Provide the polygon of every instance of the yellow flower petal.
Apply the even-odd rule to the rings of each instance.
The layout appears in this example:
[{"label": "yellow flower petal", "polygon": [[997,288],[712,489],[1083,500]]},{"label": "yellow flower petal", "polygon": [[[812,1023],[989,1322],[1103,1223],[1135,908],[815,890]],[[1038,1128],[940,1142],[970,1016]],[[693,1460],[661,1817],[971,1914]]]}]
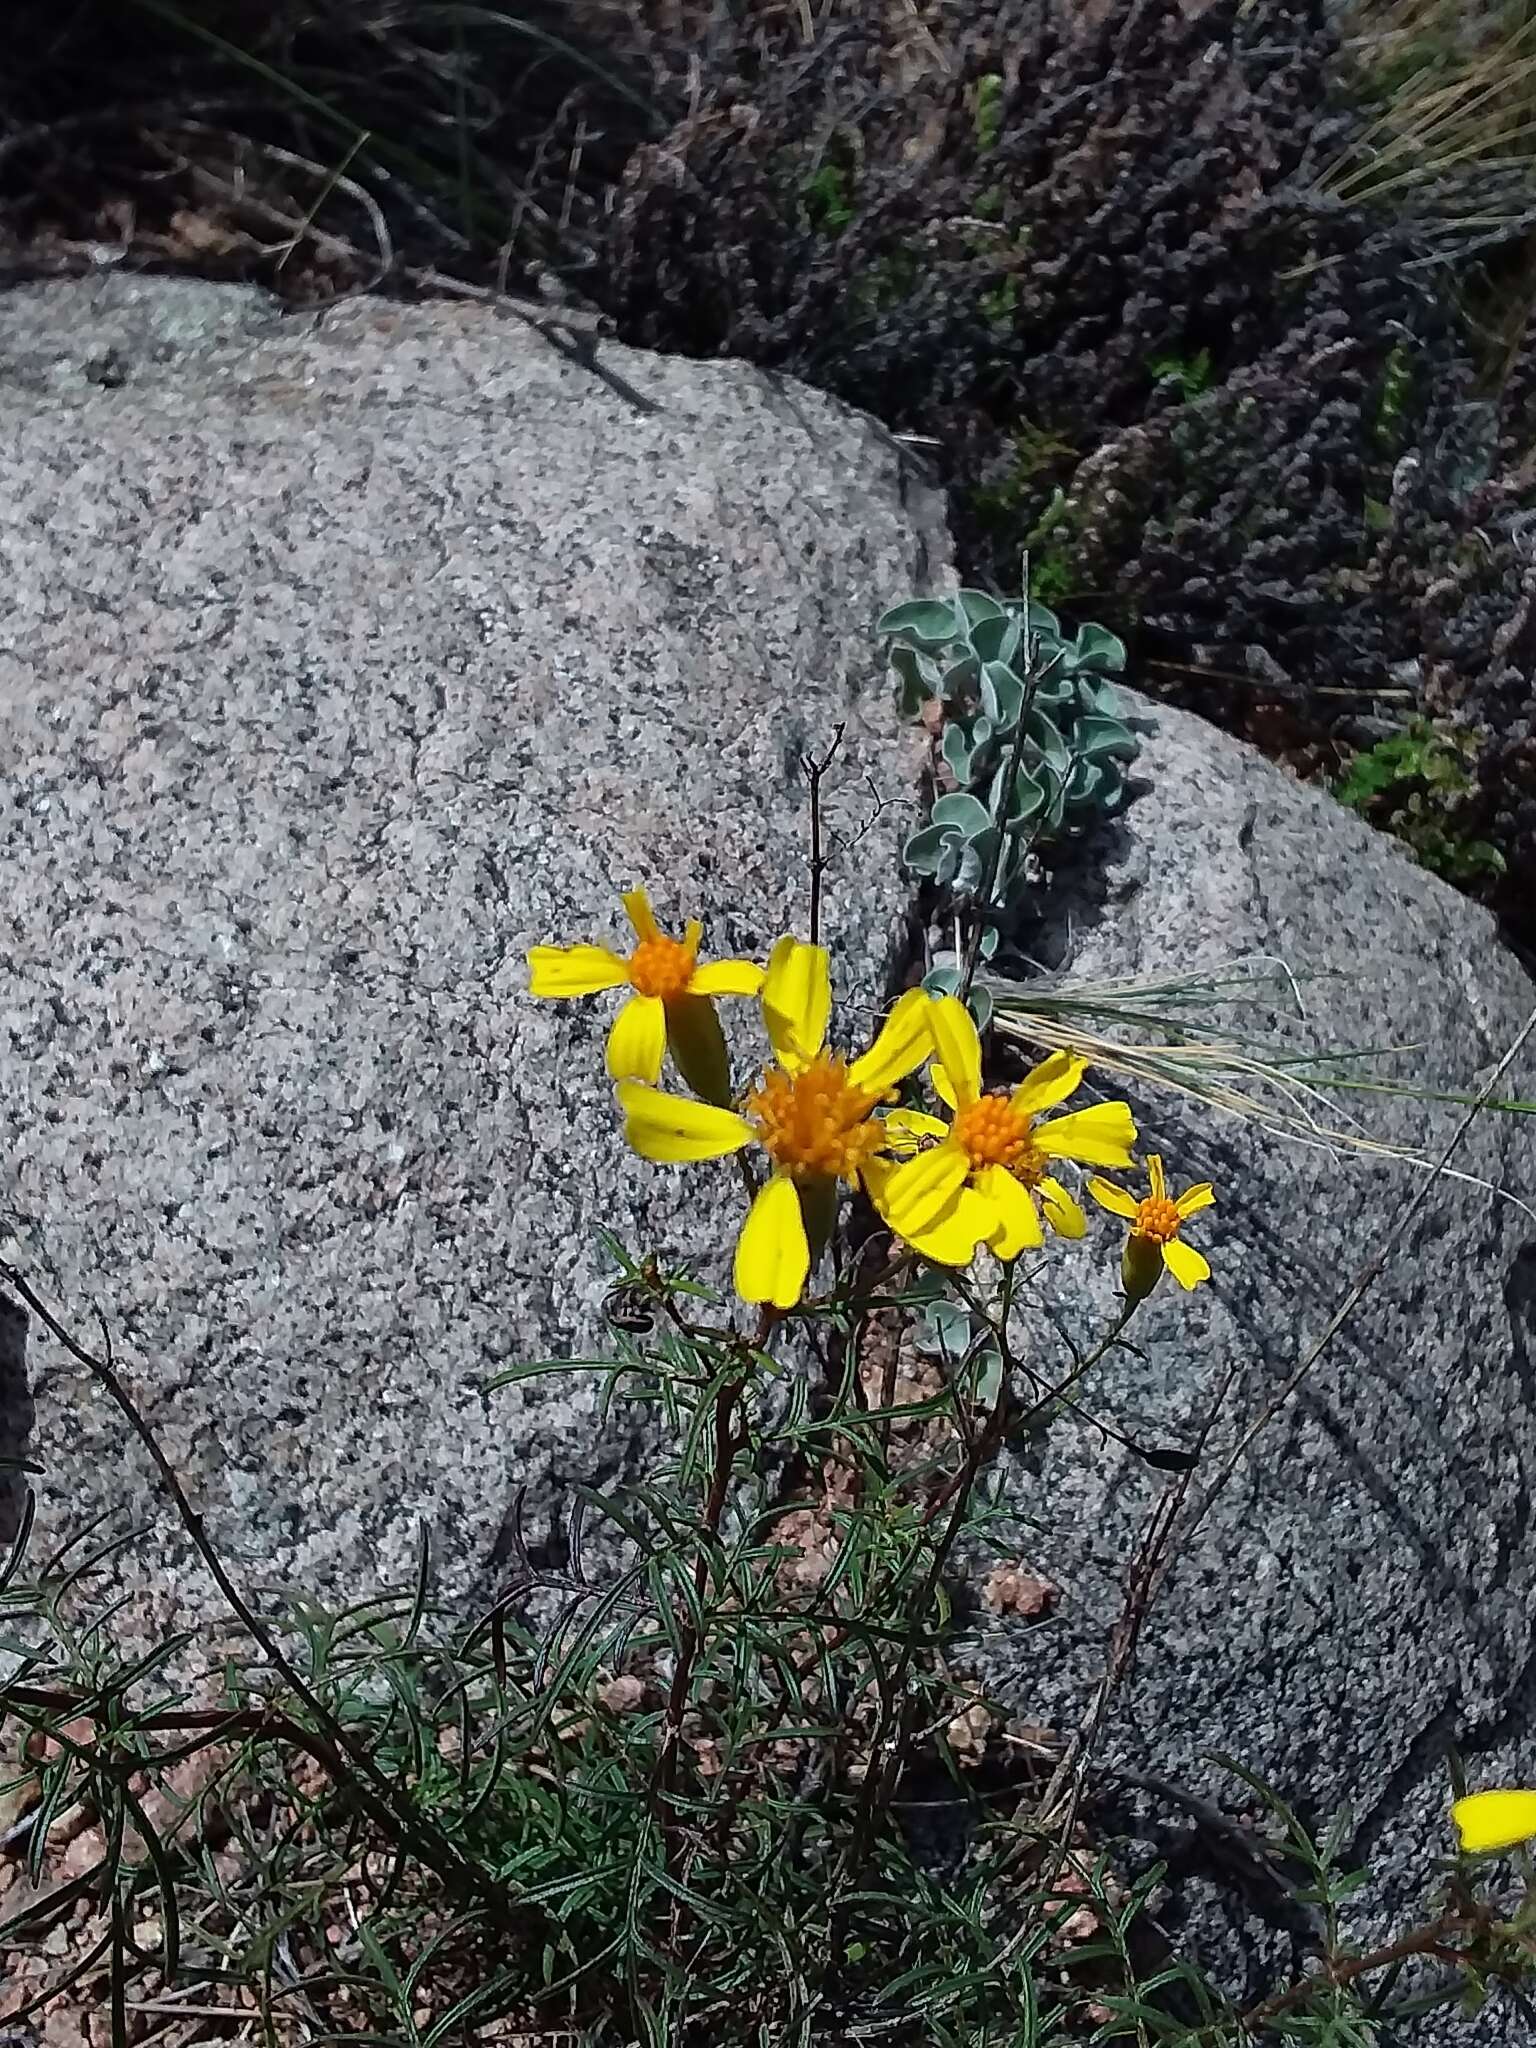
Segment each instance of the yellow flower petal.
[{"label": "yellow flower petal", "polygon": [[1088,1063],[1079,1056],[1059,1049],[1031,1070],[1013,1091],[1012,1100],[1015,1107],[1033,1116],[1055,1106],[1070,1096],[1080,1083]]},{"label": "yellow flower petal", "polygon": [[1179,1239],[1172,1239],[1162,1246],[1163,1262],[1180,1286],[1187,1290],[1191,1290],[1211,1275],[1211,1268],[1202,1254],[1192,1246]]},{"label": "yellow flower petal", "polygon": [[1147,1165],[1151,1196],[1159,1200],[1166,1199],[1166,1181],[1162,1159],[1158,1154],[1148,1154]]},{"label": "yellow flower petal", "polygon": [[774,944],[761,991],[765,1025],[776,1059],[792,1072],[802,1069],[823,1049],[830,1014],[831,996],[828,957],[825,949],[800,942],[786,934]]},{"label": "yellow flower petal", "polygon": [[1450,1812],[1459,1836],[1459,1846],[1464,1853],[1486,1853],[1509,1848],[1536,1835],[1536,1791],[1524,1789],[1493,1789],[1470,1795],[1454,1803]]},{"label": "yellow flower petal", "polygon": [[628,964],[615,953],[604,946],[582,944],[568,947],[534,946],[527,955],[531,993],[535,997],[576,997],[601,991],[625,982]]},{"label": "yellow flower petal", "polygon": [[1036,1145],[1045,1156],[1071,1159],[1092,1165],[1126,1169],[1132,1164],[1131,1151],[1137,1133],[1128,1105],[1122,1101],[1096,1105],[1036,1124],[1033,1134]]},{"label": "yellow flower petal", "polygon": [[734,1286],[743,1300],[753,1303],[768,1303],[785,1310],[798,1303],[810,1270],[810,1251],[797,1189],[789,1176],[775,1173],[756,1196],[738,1237],[734,1263]]},{"label": "yellow flower petal", "polygon": [[758,964],[744,959],[726,959],[697,967],[689,985],[688,994],[711,997],[758,995],[763,985],[766,970]]},{"label": "yellow flower petal", "polygon": [[621,1006],[608,1033],[606,1052],[607,1071],[614,1080],[637,1080],[654,1084],[660,1075],[666,1040],[666,1011],[660,999],[634,994]]},{"label": "yellow flower petal", "polygon": [[919,1141],[925,1138],[943,1140],[949,1136],[949,1126],[940,1119],[922,1112],[896,1109],[887,1113],[881,1120],[881,1127],[886,1135],[887,1149],[906,1154],[919,1149]]},{"label": "yellow flower petal", "polygon": [[1132,1221],[1138,1212],[1138,1201],[1128,1191],[1096,1175],[1087,1177],[1085,1184],[1087,1192],[1102,1208],[1119,1217]]},{"label": "yellow flower petal", "polygon": [[975,1185],[993,1207],[996,1219],[988,1237],[989,1246],[1000,1260],[1011,1261],[1027,1250],[1039,1248],[1044,1240],[1039,1214],[1032,1193],[1003,1166],[994,1165],[981,1169],[975,1176]]},{"label": "yellow flower petal", "polygon": [[631,1146],[645,1158],[665,1163],[688,1162],[724,1156],[752,1143],[757,1135],[752,1125],[733,1111],[679,1097],[636,1082],[621,1082],[616,1092],[626,1117],[626,1136]]},{"label": "yellow flower petal", "polygon": [[893,1230],[911,1242],[913,1233],[930,1228],[950,1205],[969,1176],[969,1157],[959,1146],[947,1142],[903,1162],[885,1184],[881,1214]]},{"label": "yellow flower petal", "polygon": [[643,942],[653,940],[660,934],[646,891],[641,887],[623,893],[622,900],[627,915],[638,939]]},{"label": "yellow flower petal", "polygon": [[1086,1234],[1087,1220],[1081,1205],[1060,1182],[1052,1177],[1042,1177],[1037,1186],[1037,1192],[1046,1220],[1057,1234],[1065,1238],[1080,1239]]},{"label": "yellow flower petal", "polygon": [[934,1050],[954,1095],[956,1106],[965,1106],[978,1101],[981,1091],[981,1047],[976,1025],[965,1005],[956,996],[945,996],[932,1001],[929,1020]]},{"label": "yellow flower petal", "polygon": [[929,1077],[935,1092],[948,1107],[957,1110],[959,1105],[954,1087],[946,1070],[940,1062],[935,1061],[929,1071]]},{"label": "yellow flower petal", "polygon": [[1211,1183],[1201,1183],[1190,1187],[1175,1201],[1175,1207],[1182,1220],[1213,1205],[1215,1201],[1214,1190]]},{"label": "yellow flower petal", "polygon": [[893,1006],[870,1049],[850,1064],[847,1079],[857,1088],[884,1091],[918,1068],[932,1051],[929,1022],[934,1000],[918,987],[903,994]]},{"label": "yellow flower petal", "polygon": [[963,1186],[954,1201],[932,1225],[905,1240],[923,1256],[936,1263],[956,1267],[968,1265],[974,1256],[978,1244],[985,1240],[997,1221],[995,1207],[973,1188]]}]

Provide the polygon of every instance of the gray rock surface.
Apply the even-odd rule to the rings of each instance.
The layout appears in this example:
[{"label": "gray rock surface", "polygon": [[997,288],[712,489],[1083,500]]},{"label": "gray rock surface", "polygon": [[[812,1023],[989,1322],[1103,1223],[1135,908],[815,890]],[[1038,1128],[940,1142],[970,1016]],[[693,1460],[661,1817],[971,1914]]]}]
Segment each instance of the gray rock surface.
[{"label": "gray rock surface", "polygon": [[[618,890],[646,880],[666,913],[704,915],[712,953],[749,949],[804,912],[805,791],[797,757],[849,722],[838,805],[853,828],[885,805],[829,888],[845,987],[877,991],[906,905],[894,862],[913,777],[867,634],[879,607],[946,570],[941,511],[878,430],[824,399],[746,371],[601,351],[602,377],[486,311],[363,305],[297,318],[233,289],[120,280],[33,288],[0,299],[0,721],[8,958],[0,1097],[13,1136],[0,1196],[6,1248],[77,1321],[101,1307],[134,1390],[239,1569],[336,1596],[408,1575],[418,1522],[430,1527],[447,1598],[477,1599],[496,1583],[513,1487],[527,1481],[538,1535],[575,1482],[603,1484],[637,1449],[598,1431],[582,1381],[483,1396],[482,1380],[512,1359],[588,1349],[608,1275],[595,1232],[690,1253],[718,1235],[689,1178],[630,1162],[619,1145],[599,1062],[609,1003],[538,1007],[521,998],[527,944],[618,933]],[[1208,1751],[1231,1751],[1316,1816],[1347,1800],[1393,1904],[1411,1900],[1443,1843],[1443,1748],[1456,1738],[1477,1781],[1536,1772],[1534,1227],[1528,1214],[1465,1181],[1443,1180],[1292,1409],[1268,1428],[1172,1568],[1107,1731],[1106,1755],[1125,1770],[1224,1796]],[[1032,950],[1099,979],[1281,957],[1301,980],[1314,1044],[1411,1047],[1380,1070],[1408,1082],[1473,1088],[1522,1026],[1534,993],[1483,915],[1332,804],[1188,716],[1148,711],[1147,787],[1094,866],[1063,877]],[[1412,1171],[1306,1149],[1157,1099],[1136,1106],[1177,1180],[1214,1179],[1221,1204],[1196,1230],[1217,1277],[1190,1302],[1165,1291],[1093,1385],[1088,1405],[1148,1441],[1186,1434],[1230,1363],[1236,1386],[1201,1476],[1284,1379],[1417,1185]],[[1024,1714],[1070,1725],[1098,1674],[1132,1550],[1165,1477],[1084,1426],[1064,1425],[1006,1475],[1062,1601],[1043,1628],[987,1628],[977,1661]],[[123,1568],[137,1628],[167,1627],[208,1598],[120,1427],[84,1378],[34,1333],[30,1362],[47,1530],[113,1507],[151,1525]],[[1288,1907],[1223,1889],[1200,1837],[1168,1917],[1258,1983],[1297,1939]],[[1102,1329],[1115,1286],[1109,1225],[1047,1282],[1050,1310],[1083,1335]],[[1530,1124],[1484,1117],[1457,1167],[1532,1197]],[[1457,1115],[1386,1096],[1359,1107],[1370,1131],[1435,1150]],[[1106,1814],[1178,1850],[1188,1812],[1144,1790]],[[10,1345],[0,1451],[27,1421]],[[1506,1091],[1536,1095],[1530,1047]]]},{"label": "gray rock surface", "polygon": [[[430,1528],[445,1596],[467,1600],[494,1583],[514,1484],[530,1484],[529,1529],[542,1535],[572,1481],[599,1482],[625,1446],[599,1448],[585,1380],[483,1396],[481,1382],[510,1361],[589,1351],[610,1269],[596,1233],[688,1254],[710,1244],[729,1169],[673,1174],[625,1155],[600,1062],[611,999],[543,1006],[523,998],[526,946],[621,934],[620,889],[650,883],[662,916],[704,918],[707,954],[760,949],[806,909],[807,802],[799,756],[848,728],[829,796],[836,824],[871,829],[828,880],[845,988],[878,1001],[905,903],[893,854],[912,799],[914,742],[897,728],[869,629],[879,611],[946,566],[942,508],[879,429],[838,405],[755,372],[601,351],[601,376],[489,310],[364,304],[299,317],[241,289],[126,279],[35,287],[0,298],[0,734],[7,974],[0,1004],[0,1098],[8,1134],[0,1236],[85,1335],[99,1307],[139,1400],[240,1572],[336,1596],[410,1578],[417,1523]],[[145,1465],[93,1387],[35,1332],[30,1349],[45,1532],[113,1507],[152,1525],[124,1566],[138,1628],[170,1627],[212,1593],[168,1531]]]},{"label": "gray rock surface", "polygon": [[[1310,1148],[1131,1089],[1145,1148],[1162,1151],[1175,1185],[1213,1180],[1219,1206],[1189,1226],[1215,1277],[1189,1298],[1166,1281],[1088,1388],[1084,1404],[1151,1444],[1187,1441],[1229,1366],[1237,1378],[1194,1487],[1197,1498],[1237,1436],[1286,1380],[1361,1270],[1390,1239],[1388,1266],[1286,1412],[1263,1432],[1197,1533],[1177,1551],[1107,1731],[1107,1758],[1205,1794],[1239,1790],[1204,1758],[1233,1754],[1314,1819],[1353,1806],[1356,1852],[1380,1872],[1393,1899],[1412,1900],[1447,1846],[1445,1745],[1459,1742],[1473,1783],[1536,1781],[1536,1331],[1536,1222],[1529,1211],[1465,1180],[1441,1179],[1414,1220],[1399,1222],[1423,1175],[1412,1169]],[[1287,1034],[1297,1048],[1404,1047],[1370,1069],[1386,1081],[1473,1092],[1525,1026],[1536,991],[1485,915],[1331,801],[1186,713],[1146,706],[1142,790],[1121,824],[1059,888],[1033,952],[1089,981],[1178,974],[1263,956],[1296,975],[1307,1018]],[[1012,1494],[1043,1531],[1024,1550],[1064,1591],[1052,1622],[1033,1633],[989,1631],[982,1663],[1030,1717],[1071,1725],[1100,1670],[1125,1590],[1125,1563],[1168,1476],[1068,1418],[1040,1456],[1013,1461]],[[1530,1119],[1483,1115],[1454,1157],[1456,1169],[1536,1203],[1536,1151]],[[1087,1255],[1057,1262],[1050,1305],[1082,1337],[1107,1327],[1119,1226],[1100,1216]],[[1462,1112],[1389,1096],[1334,1096],[1332,1117],[1437,1157]],[[1190,1815],[1167,1797],[1124,1801],[1155,1821],[1165,1849],[1190,1835]],[[1499,1092],[1536,1097],[1536,1041],[1527,1041]],[[1214,1021],[1273,1035],[1277,1020],[1235,1010]],[[1288,1916],[1275,1894],[1237,1903],[1275,1916],[1283,1947]]]}]

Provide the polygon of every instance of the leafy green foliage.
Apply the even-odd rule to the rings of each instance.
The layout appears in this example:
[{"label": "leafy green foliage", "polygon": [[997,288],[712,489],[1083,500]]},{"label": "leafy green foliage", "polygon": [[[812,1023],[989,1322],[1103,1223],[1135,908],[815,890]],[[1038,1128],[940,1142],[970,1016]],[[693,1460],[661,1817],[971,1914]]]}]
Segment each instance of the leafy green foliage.
[{"label": "leafy green foliage", "polygon": [[[962,1782],[940,1731],[977,1696],[947,1675],[945,1567],[956,1543],[1003,1553],[1008,1520],[974,1483],[1014,1368],[1005,1329],[979,1315],[976,1336],[917,1399],[858,1395],[856,1345],[816,1402],[693,1281],[613,1248],[621,1266],[609,1309],[615,1357],[598,1368],[603,1400],[671,1444],[626,1498],[580,1492],[558,1569],[536,1560],[516,1527],[511,1575],[491,1611],[467,1627],[433,1606],[425,1547],[416,1585],[337,1614],[308,1599],[274,1597],[262,1618],[291,1679],[251,1640],[232,1642],[204,1732],[187,1736],[181,1634],[138,1662],[116,1656],[88,1593],[107,1552],[52,1560],[0,1598],[0,1617],[22,1656],[21,1679],[0,1689],[9,1722],[52,1744],[31,1829],[40,1851],[52,1815],[81,1803],[129,1828],[129,1783],[155,1783],[200,1746],[211,1760],[192,1826],[103,1876],[132,1902],[157,1900],[161,1948],[122,1958],[114,1980],[186,1982],[173,1928],[195,1924],[204,1983],[256,1988],[267,2023],[298,1999],[326,2038],[454,2044],[503,2018],[590,2044],[811,2041],[857,2025],[900,2047],[1033,2040],[1036,2016],[1065,2024],[1092,1985],[1129,1990],[1115,1965],[1061,1930],[1086,1896],[1039,1866],[1031,1835]],[[921,1850],[901,1818],[913,1797],[945,1808],[951,1847],[940,1860]],[[821,1309],[827,1339],[851,1339],[866,1305],[836,1296]],[[936,1456],[902,1462],[891,1441],[914,1424],[938,1431]],[[198,1852],[199,1824],[217,1809],[229,1843],[218,1865]],[[811,1483],[787,1492],[775,1475],[797,1470]]]},{"label": "leafy green foliage", "polygon": [[842,162],[829,158],[801,184],[800,192],[807,222],[814,231],[829,237],[837,237],[855,217],[852,173]]},{"label": "leafy green foliage", "polygon": [[962,590],[951,600],[918,600],[887,611],[876,628],[887,640],[902,714],[915,718],[930,701],[943,706],[941,756],[957,787],[933,804],[929,822],[909,839],[903,853],[908,867],[955,895],[977,902],[985,917],[1002,921],[1018,906],[1028,885],[1029,858],[1035,847],[1088,830],[1118,809],[1139,743],[1121,720],[1119,700],[1110,678],[1123,671],[1126,650],[1115,634],[1088,622],[1069,634],[1055,613],[1036,601],[1000,601],[976,590]]},{"label": "leafy green foliage", "polygon": [[1212,357],[1209,349],[1203,347],[1189,357],[1173,353],[1154,356],[1148,363],[1149,374],[1157,381],[1171,381],[1177,385],[1186,399],[1198,397],[1210,387],[1213,377]]},{"label": "leafy green foliage", "polygon": [[989,72],[978,79],[974,93],[972,119],[977,152],[984,155],[994,149],[1002,133],[1005,83],[1001,73]]},{"label": "leafy green foliage", "polygon": [[1358,754],[1332,786],[1339,801],[1402,839],[1424,866],[1463,887],[1504,873],[1504,859],[1495,844],[1466,830],[1464,819],[1475,789],[1472,765],[1478,747],[1474,737],[1417,720],[1404,731],[1390,736]]}]

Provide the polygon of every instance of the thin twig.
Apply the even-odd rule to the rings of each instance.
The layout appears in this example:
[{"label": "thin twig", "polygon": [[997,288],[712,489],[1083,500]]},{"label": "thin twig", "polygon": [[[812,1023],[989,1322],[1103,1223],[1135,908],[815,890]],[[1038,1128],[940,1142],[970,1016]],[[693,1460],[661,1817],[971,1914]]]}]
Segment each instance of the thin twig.
[{"label": "thin twig", "polygon": [[88,1371],[118,1409],[151,1460],[190,1539],[233,1614],[261,1650],[271,1666],[317,1719],[327,1747],[326,1767],[351,1790],[375,1821],[395,1838],[410,1845],[425,1863],[455,1888],[486,1903],[499,1919],[505,1917],[508,1904],[506,1892],[465,1856],[433,1820],[403,1804],[366,1749],[319,1698],[235,1584],[165,1452],[113,1366],[105,1321],[101,1325],[108,1356],[101,1359],[81,1345],[50,1311],[25,1278],[7,1263],[0,1262],[0,1281],[13,1290],[67,1353]]},{"label": "thin twig", "polygon": [[1289,1379],[1238,1440],[1183,1533],[1186,1539],[1199,1527],[1258,1436],[1290,1401],[1381,1275],[1403,1235],[1428,1202],[1431,1193],[1481,1111],[1489,1105],[1499,1083],[1536,1028],[1535,1007],[1454,1130],[1439,1157],[1397,1219],[1396,1224],[1372,1259],[1367,1262],[1320,1334]]},{"label": "thin twig", "polygon": [[801,765],[807,777],[810,815],[810,849],[808,934],[811,945],[819,944],[822,885],[827,862],[825,850],[821,795],[822,782],[844,739],[846,722],[839,721],[825,754],[818,760],[807,754],[801,755]]}]

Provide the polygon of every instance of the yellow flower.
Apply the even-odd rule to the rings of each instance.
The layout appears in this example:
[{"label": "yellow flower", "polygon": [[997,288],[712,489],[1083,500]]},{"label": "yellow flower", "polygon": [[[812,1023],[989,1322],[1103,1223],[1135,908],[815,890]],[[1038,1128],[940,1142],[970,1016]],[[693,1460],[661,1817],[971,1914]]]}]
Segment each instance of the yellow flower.
[{"label": "yellow flower", "polygon": [[893,1110],[885,1120],[890,1146],[910,1155],[898,1163],[876,1160],[866,1176],[873,1201],[888,1225],[926,1257],[945,1264],[964,1265],[984,1241],[1000,1259],[1011,1260],[1043,1243],[1041,1211],[1055,1233],[1080,1238],[1087,1227],[1080,1205],[1048,1169],[1055,1158],[1111,1167],[1129,1166],[1136,1131],[1126,1103],[1106,1102],[1042,1122],[1040,1114],[1067,1099],[1080,1084],[1087,1062],[1064,1052],[1053,1053],[1011,1091],[982,1093],[980,1036],[966,1007],[952,995],[932,1003],[930,1025],[937,1060],[932,1070],[933,1087],[955,1113],[951,1122],[916,1112]]},{"label": "yellow flower", "polygon": [[1536,1789],[1494,1789],[1470,1795],[1455,1802],[1451,1809],[1462,1853],[1487,1853],[1507,1849],[1536,1836]]},{"label": "yellow flower", "polygon": [[1147,1164],[1151,1193],[1139,1202],[1129,1192],[1094,1175],[1087,1180],[1087,1190],[1104,1209],[1132,1223],[1121,1265],[1127,1295],[1133,1302],[1144,1298],[1156,1285],[1164,1266],[1186,1291],[1210,1277],[1210,1265],[1199,1251],[1181,1240],[1179,1233],[1184,1220],[1215,1203],[1211,1183],[1194,1184],[1175,1200],[1169,1200],[1161,1157],[1149,1154]]},{"label": "yellow flower", "polygon": [[774,1059],[740,1111],[684,1099],[633,1081],[619,1085],[628,1141],[643,1157],[662,1162],[700,1161],[758,1145],[772,1162],[769,1178],[756,1195],[737,1241],[734,1268],[735,1290],[746,1301],[788,1309],[799,1301],[813,1261],[829,1234],[838,1181],[856,1184],[885,1140],[884,1128],[874,1113],[898,1080],[916,1069],[929,1054],[928,995],[915,989],[898,1000],[869,1051],[851,1062],[824,1049],[831,1001],[827,953],[786,936],[773,949],[762,988],[762,1009]]},{"label": "yellow flower", "polygon": [[700,966],[696,958],[703,927],[691,920],[681,941],[660,932],[644,889],[633,889],[622,898],[637,940],[627,958],[603,945],[535,946],[528,954],[531,995],[567,999],[627,984],[632,993],[617,1013],[607,1039],[606,1064],[611,1078],[657,1082],[668,1046],[685,1080],[709,1101],[729,1100],[729,1067],[724,1040],[712,999],[724,995],[756,995],[762,986],[765,971],[750,960],[731,959]]}]

